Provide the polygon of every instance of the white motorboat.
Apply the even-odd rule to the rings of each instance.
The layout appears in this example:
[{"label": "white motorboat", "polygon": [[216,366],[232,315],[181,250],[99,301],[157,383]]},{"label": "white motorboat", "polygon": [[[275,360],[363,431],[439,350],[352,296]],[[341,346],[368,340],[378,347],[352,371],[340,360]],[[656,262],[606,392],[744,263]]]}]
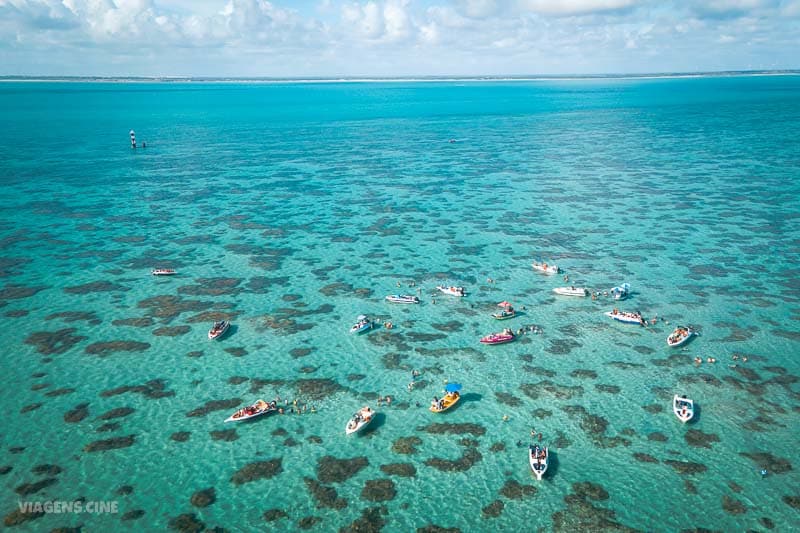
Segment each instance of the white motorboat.
[{"label": "white motorboat", "polygon": [[221,338],[228,330],[230,327],[230,322],[225,320],[215,322],[210,330],[209,329],[208,336],[209,340],[213,340]]},{"label": "white motorboat", "polygon": [[368,319],[366,315],[360,315],[357,317],[357,321],[350,329],[350,333],[360,333],[364,331],[373,327],[372,321]]},{"label": "white motorboat", "polygon": [[241,421],[257,417],[277,410],[277,405],[275,402],[271,403],[266,402],[262,399],[260,399],[251,405],[243,408],[237,411],[226,419],[224,422],[230,422]]},{"label": "white motorboat", "polygon": [[409,304],[418,304],[420,301],[417,296],[409,295],[389,295],[384,298],[388,301],[392,303]]},{"label": "white motorboat", "polygon": [[175,275],[177,274],[176,270],[172,269],[152,269],[151,274],[155,276],[166,276]]},{"label": "white motorboat", "polygon": [[545,262],[538,262],[534,261],[531,266],[535,270],[547,274],[557,274],[561,271],[557,265],[549,264]]},{"label": "white motorboat", "polygon": [[465,291],[463,287],[449,286],[448,287],[442,286],[437,286],[436,288],[443,293],[452,296],[461,297],[465,296]]},{"label": "white motorboat", "polygon": [[668,346],[673,347],[678,347],[688,342],[695,333],[690,327],[678,326],[666,339]]},{"label": "white motorboat", "polygon": [[622,312],[615,308],[614,310],[605,313],[605,315],[615,320],[625,323],[643,325],[645,325],[645,322],[642,316],[638,313]]},{"label": "white motorboat", "polygon": [[366,406],[357,411],[348,422],[345,430],[347,435],[360,431],[369,424],[374,417],[375,413],[370,407]]},{"label": "white motorboat", "polygon": [[541,447],[538,445],[531,445],[529,448],[529,461],[532,472],[536,475],[537,480],[541,480],[547,470],[548,466],[549,453],[547,447]]},{"label": "white motorboat", "polygon": [[679,396],[676,394],[673,399],[673,411],[677,418],[683,423],[685,423],[692,419],[694,414],[694,409],[693,400],[689,399],[684,396]]},{"label": "white motorboat", "polygon": [[585,297],[589,295],[589,290],[585,288],[581,287],[576,287],[564,287],[554,288],[553,292],[560,295],[567,296]]},{"label": "white motorboat", "polygon": [[630,293],[630,285],[627,283],[625,283],[620,286],[614,287],[609,291],[609,295],[615,300],[624,300]]}]

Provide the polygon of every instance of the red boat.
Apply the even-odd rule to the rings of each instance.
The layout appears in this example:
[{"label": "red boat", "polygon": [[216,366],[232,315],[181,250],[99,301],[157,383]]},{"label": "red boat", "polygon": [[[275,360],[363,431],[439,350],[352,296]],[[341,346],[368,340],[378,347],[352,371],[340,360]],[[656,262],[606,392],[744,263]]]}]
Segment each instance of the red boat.
[{"label": "red boat", "polygon": [[509,329],[505,329],[500,333],[493,333],[480,339],[480,343],[492,345],[497,344],[501,344],[511,342],[515,339],[514,333]]}]

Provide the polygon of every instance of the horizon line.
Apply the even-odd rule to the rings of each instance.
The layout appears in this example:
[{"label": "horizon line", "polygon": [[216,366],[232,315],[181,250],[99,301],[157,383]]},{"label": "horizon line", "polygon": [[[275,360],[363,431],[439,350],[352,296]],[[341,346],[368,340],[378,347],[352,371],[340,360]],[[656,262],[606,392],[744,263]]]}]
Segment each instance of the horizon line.
[{"label": "horizon line", "polygon": [[800,69],[758,69],[752,70],[689,71],[638,73],[555,74],[464,75],[425,75],[393,76],[252,76],[184,76],[162,75],[134,76],[121,75],[116,76],[78,75],[0,75],[0,82],[72,81],[95,82],[261,82],[273,83],[290,82],[322,83],[362,82],[485,81],[514,81],[608,79],[645,79],[668,78],[717,77],[780,75],[800,75]]}]

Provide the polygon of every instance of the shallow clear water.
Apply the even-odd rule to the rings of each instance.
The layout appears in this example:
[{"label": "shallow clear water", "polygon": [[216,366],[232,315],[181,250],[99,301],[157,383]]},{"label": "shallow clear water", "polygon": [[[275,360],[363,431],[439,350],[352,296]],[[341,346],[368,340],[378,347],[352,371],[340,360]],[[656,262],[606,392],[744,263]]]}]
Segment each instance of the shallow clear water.
[{"label": "shallow clear water", "polygon": [[[16,511],[17,501],[116,500],[118,514],[49,514],[17,525],[20,531],[82,525],[89,530],[163,530],[187,512],[210,528],[328,531],[357,526],[403,532],[433,524],[464,531],[587,530],[610,527],[671,531],[687,528],[788,530],[796,525],[800,479],[790,463],[796,452],[800,331],[800,77],[488,83],[377,83],[282,85],[10,83],[0,85],[0,172],[3,182],[0,307],[8,331],[2,356],[4,421],[0,452],[3,515]],[[315,413],[276,415],[233,426],[222,423],[235,406],[187,417],[192,410],[216,399],[238,405],[277,396],[315,407]],[[555,296],[551,289],[568,284],[604,291],[625,281],[633,286],[632,298],[622,303]],[[343,429],[352,412],[388,393],[394,399],[366,434],[346,437]],[[538,483],[529,471],[525,446],[533,426],[555,458],[546,478]],[[433,415],[426,406],[448,380],[463,384],[463,401],[447,414]],[[531,325],[544,330],[503,346],[482,346],[477,340],[490,332]],[[280,459],[279,473],[240,484],[230,478],[247,463]],[[660,319],[647,329],[613,322],[602,314],[615,306]],[[699,406],[697,419],[684,427],[670,412],[674,393],[688,394]],[[683,349],[668,349],[664,340],[676,324],[692,324],[702,333]],[[354,336],[347,331],[361,312],[395,325]],[[218,343],[206,340],[211,322],[227,316],[235,327]],[[488,317],[501,299],[525,312],[505,323]],[[569,277],[540,275],[529,267],[534,258],[558,264]],[[91,452],[91,442],[134,435],[131,446]],[[420,306],[391,305],[383,297],[398,292],[421,294]],[[462,300],[437,294],[436,284],[463,284],[469,293]],[[193,493],[214,486],[217,501],[204,508],[190,503]],[[166,279],[150,276],[151,267],[175,267],[180,275]],[[339,470],[324,457],[367,459]],[[34,493],[21,486],[49,478],[55,480]],[[148,148],[129,149],[131,127]],[[415,390],[407,390],[412,368],[422,372]],[[41,464],[59,465],[60,473],[31,471]],[[278,509],[287,515],[267,522],[264,512]],[[419,437],[415,452],[404,445],[406,437]]]}]

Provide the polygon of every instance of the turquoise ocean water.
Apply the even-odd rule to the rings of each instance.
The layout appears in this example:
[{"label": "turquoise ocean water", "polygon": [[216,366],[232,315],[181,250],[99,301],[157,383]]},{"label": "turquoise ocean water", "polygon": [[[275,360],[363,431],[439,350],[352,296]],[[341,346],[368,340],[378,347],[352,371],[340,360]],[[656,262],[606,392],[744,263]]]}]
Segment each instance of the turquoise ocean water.
[{"label": "turquoise ocean water", "polygon": [[[233,531],[429,531],[642,530],[790,531],[799,525],[800,477],[795,466],[800,429],[800,76],[679,79],[487,82],[287,84],[7,83],[0,85],[0,177],[2,184],[0,311],[3,321],[0,451],[0,486],[5,524],[22,532],[81,526],[87,531],[223,528]],[[572,284],[602,291],[627,281],[634,293],[617,307],[659,318],[651,327],[626,326],[604,317],[614,302],[555,296],[552,288]],[[237,406],[277,396],[310,408],[303,414],[274,415],[234,426],[222,422]],[[18,501],[117,501],[118,513],[19,515]],[[552,464],[545,479],[537,482],[528,469],[526,448],[532,428],[552,450]],[[448,380],[463,384],[463,400],[449,413],[434,415],[426,407]],[[516,329],[535,325],[543,330],[502,346],[482,346],[478,338],[506,326]],[[367,403],[381,412],[367,433],[346,437],[343,428],[352,413]],[[670,412],[674,393],[687,394],[699,405],[696,420],[684,426]],[[676,324],[692,324],[702,333],[683,349],[668,349],[665,339]],[[354,336],[347,331],[361,312],[395,325]],[[206,339],[210,324],[221,317],[233,320],[233,330],[218,343]],[[507,323],[488,317],[502,299],[525,311]],[[534,258],[558,264],[569,277],[540,275],[529,267]],[[418,306],[393,306],[382,299],[398,291],[422,296]],[[439,283],[464,285],[469,293],[462,300],[435,294]],[[152,277],[153,267],[176,268],[175,278]],[[129,129],[148,147],[130,150]],[[377,408],[376,397],[388,395],[393,404]],[[422,372],[409,391],[412,368]]]}]

